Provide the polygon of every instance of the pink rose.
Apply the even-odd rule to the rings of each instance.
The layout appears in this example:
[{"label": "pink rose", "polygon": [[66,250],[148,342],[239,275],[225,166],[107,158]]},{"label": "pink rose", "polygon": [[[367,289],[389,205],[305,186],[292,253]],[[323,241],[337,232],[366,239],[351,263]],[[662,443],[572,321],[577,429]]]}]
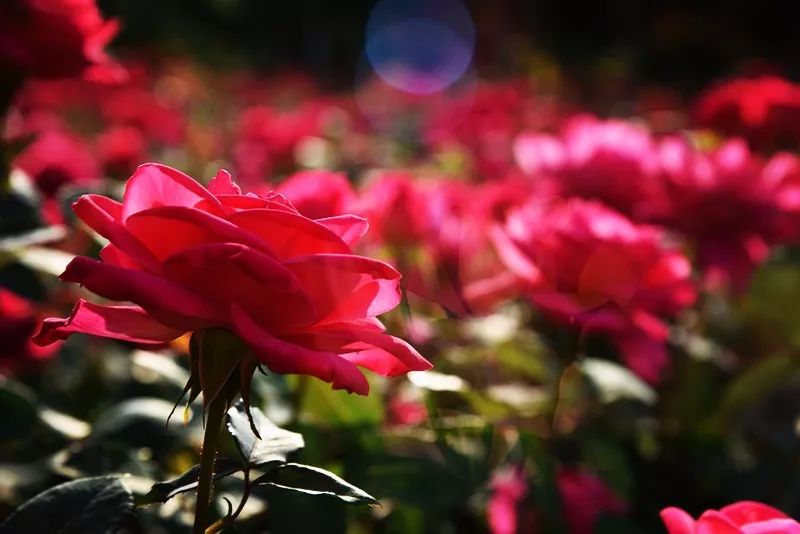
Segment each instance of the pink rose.
[{"label": "pink rose", "polygon": [[363,191],[357,205],[356,211],[371,220],[370,236],[388,246],[399,249],[420,244],[425,240],[432,226],[432,213],[426,197],[423,185],[407,172],[397,171],[383,171],[370,182]]},{"label": "pink rose", "polygon": [[320,218],[340,215],[348,212],[356,199],[356,195],[345,174],[323,170],[310,170],[296,173],[290,176],[277,187],[276,191],[286,196],[300,213],[310,218]]},{"label": "pink rose", "polygon": [[663,232],[655,227],[634,224],[622,215],[598,203],[573,199],[565,202],[545,202],[534,200],[510,214],[504,227],[496,227],[492,232],[497,251],[509,269],[528,284],[527,294],[541,311],[557,320],[581,329],[586,333],[598,333],[610,338],[629,367],[649,382],[657,382],[667,365],[666,340],[669,330],[661,317],[674,314],[693,303],[695,292],[690,278],[691,267],[686,257],[679,251],[664,244]]},{"label": "pink rose", "polygon": [[494,534],[514,534],[518,532],[519,520],[518,507],[528,492],[528,488],[522,468],[513,466],[495,470],[490,483],[492,494],[487,505],[487,516],[490,532]]},{"label": "pink rose", "polygon": [[67,319],[47,319],[35,340],[42,345],[78,332],[140,343],[166,343],[188,332],[221,326],[238,335],[250,348],[252,355],[274,372],[311,375],[332,383],[333,387],[365,395],[370,387],[359,366],[389,376],[430,368],[431,364],[405,342],[386,333],[376,316],[393,308],[400,302],[399,273],[386,263],[353,254],[350,245],[366,231],[366,220],[350,215],[314,220],[300,215],[283,196],[273,193],[262,196],[243,194],[227,172],[221,170],[206,188],[178,170],[151,163],[140,167],[127,183],[122,203],[97,195],[84,195],[73,205],[77,217],[111,242],[100,253],[101,261],[79,256],[71,262],[61,277],[63,281],[76,282],[104,298],[133,303],[115,306],[100,305],[80,300]]},{"label": "pink rose", "polygon": [[680,139],[667,139],[660,146],[663,187],[662,206],[653,213],[652,220],[678,230],[691,239],[696,246],[698,263],[712,285],[731,285],[738,290],[746,289],[753,269],[766,260],[772,246],[797,238],[797,215],[800,204],[800,159],[790,154],[779,154],[766,161],[750,152],[743,140],[731,140],[710,153],[696,152]]},{"label": "pink rose", "polygon": [[709,510],[703,513],[696,521],[687,513],[681,509],[673,507],[663,509],[661,515],[669,534],[800,534],[800,523],[790,518],[780,511],[764,504],[752,501],[741,501],[725,507],[719,510]]},{"label": "pink rose", "polygon": [[553,189],[562,196],[599,200],[630,217],[640,218],[647,214],[652,200],[658,193],[658,155],[655,143],[650,133],[644,128],[628,122],[617,120],[602,121],[588,116],[574,119],[568,123],[559,137],[542,134],[522,134],[514,142],[514,151],[516,160],[521,169],[527,173],[553,182]]},{"label": "pink rose", "polygon": [[70,77],[84,74],[91,78],[106,81],[122,81],[125,76],[124,70],[105,55],[104,47],[114,36],[118,29],[118,22],[103,20],[94,0],[6,0],[0,4],[0,68],[14,70],[36,78],[48,79]]}]

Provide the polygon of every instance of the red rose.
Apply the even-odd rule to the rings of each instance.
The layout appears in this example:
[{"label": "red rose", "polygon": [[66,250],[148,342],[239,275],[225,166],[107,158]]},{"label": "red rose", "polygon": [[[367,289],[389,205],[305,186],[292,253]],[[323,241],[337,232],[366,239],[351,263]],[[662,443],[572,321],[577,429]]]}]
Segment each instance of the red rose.
[{"label": "red rose", "polygon": [[800,87],[790,81],[774,76],[765,76],[751,79],[744,78],[731,80],[710,88],[701,95],[695,107],[695,115],[698,123],[728,136],[740,136],[745,138],[753,145],[760,148],[770,148],[795,146],[800,138]]},{"label": "red rose", "polygon": [[300,213],[311,218],[320,218],[340,215],[347,212],[356,199],[355,193],[345,174],[322,170],[310,170],[296,173],[290,176],[277,187],[276,191],[286,196]]},{"label": "red rose", "polygon": [[22,372],[51,357],[58,348],[58,344],[47,347],[40,347],[32,343],[31,339],[36,329],[38,320],[33,306],[30,302],[7,290],[0,288],[0,374],[14,374]]},{"label": "red rose", "polygon": [[679,508],[671,507],[662,510],[661,515],[669,534],[800,534],[800,523],[790,518],[780,511],[769,506],[753,501],[741,501],[725,507],[719,510],[709,510],[703,513],[696,521],[687,513]]},{"label": "red rose", "polygon": [[46,320],[35,341],[45,344],[77,332],[142,343],[164,343],[191,331],[225,327],[246,342],[254,356],[274,372],[311,375],[332,383],[333,387],[365,395],[370,388],[359,366],[390,376],[430,368],[430,364],[405,342],[387,334],[376,316],[395,307],[400,302],[399,273],[386,263],[353,254],[349,245],[366,230],[366,220],[351,215],[315,220],[301,216],[281,194],[243,195],[225,170],[218,173],[207,189],[179,171],[151,163],[140,167],[128,182],[122,203],[97,195],[84,195],[73,205],[77,217],[111,242],[100,253],[101,261],[79,256],[70,263],[61,279],[78,283],[106,298],[134,304],[108,307],[80,300],[68,318]]},{"label": "red rose", "polygon": [[125,176],[145,159],[147,148],[147,141],[140,129],[130,126],[116,126],[108,129],[98,136],[97,147],[98,156],[103,165],[105,171],[112,176]]},{"label": "red rose", "polygon": [[32,77],[46,79],[70,77],[83,74],[91,78],[107,81],[120,81],[126,75],[121,67],[112,63],[103,50],[105,46],[118,31],[118,22],[103,20],[94,0],[7,0],[0,4],[0,68],[16,70]]},{"label": "red rose", "polygon": [[599,517],[608,512],[619,514],[626,511],[627,505],[609,489],[603,480],[592,473],[582,469],[561,469],[558,475],[558,486],[565,518],[569,529],[569,534],[592,534]]},{"label": "red rose", "polygon": [[663,345],[669,332],[660,317],[674,314],[694,302],[695,294],[690,278],[691,267],[685,256],[677,250],[665,246],[663,233],[658,228],[635,224],[620,214],[597,203],[576,199],[565,202],[547,203],[534,201],[510,213],[504,229],[495,228],[492,232],[498,252],[508,268],[529,284],[528,293],[535,305],[549,316],[592,333],[604,334],[613,341],[627,365],[646,380],[656,383],[667,364],[667,355]]},{"label": "red rose", "polygon": [[53,196],[65,185],[85,183],[94,181],[98,176],[98,171],[96,163],[88,146],[79,137],[57,130],[40,133],[33,143],[21,154],[15,159],[13,166],[25,172],[35,184],[37,189],[45,196]]}]

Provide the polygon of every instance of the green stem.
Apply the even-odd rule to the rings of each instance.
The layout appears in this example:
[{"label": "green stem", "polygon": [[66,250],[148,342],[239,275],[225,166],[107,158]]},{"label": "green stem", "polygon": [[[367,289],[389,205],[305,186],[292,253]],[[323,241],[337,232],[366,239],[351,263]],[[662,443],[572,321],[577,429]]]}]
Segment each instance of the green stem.
[{"label": "green stem", "polygon": [[214,466],[224,418],[227,408],[227,400],[224,392],[220,392],[211,402],[208,408],[206,424],[201,455],[200,471],[198,481],[197,497],[193,533],[196,534],[204,534],[208,521],[214,477]]}]

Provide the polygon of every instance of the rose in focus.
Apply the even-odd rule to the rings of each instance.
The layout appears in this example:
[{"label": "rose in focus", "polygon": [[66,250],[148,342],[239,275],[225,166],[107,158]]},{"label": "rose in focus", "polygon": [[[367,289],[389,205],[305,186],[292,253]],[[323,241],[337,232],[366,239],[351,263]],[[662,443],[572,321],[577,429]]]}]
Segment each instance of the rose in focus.
[{"label": "rose in focus", "polygon": [[781,511],[761,503],[752,501],[741,501],[725,507],[719,510],[709,510],[705,512],[696,520],[683,510],[675,507],[666,508],[660,513],[669,534],[800,534],[800,523],[788,517]]},{"label": "rose in focus", "polygon": [[100,195],[84,195],[73,206],[79,219],[110,242],[101,250],[99,261],[85,257],[74,258],[60,278],[80,284],[104,298],[133,303],[115,306],[98,305],[80,299],[69,318],[46,320],[35,341],[44,345],[78,332],[139,343],[166,343],[188,332],[223,327],[245,341],[253,356],[274,372],[311,375],[331,383],[335,388],[366,395],[370,387],[359,366],[389,377],[432,366],[407,343],[386,333],[376,316],[399,305],[399,273],[386,263],[353,254],[350,245],[367,230],[367,221],[351,214],[314,220],[300,215],[286,198],[273,192],[263,196],[243,194],[227,172],[221,170],[206,188],[178,170],[151,163],[140,167],[127,183],[122,203]]}]

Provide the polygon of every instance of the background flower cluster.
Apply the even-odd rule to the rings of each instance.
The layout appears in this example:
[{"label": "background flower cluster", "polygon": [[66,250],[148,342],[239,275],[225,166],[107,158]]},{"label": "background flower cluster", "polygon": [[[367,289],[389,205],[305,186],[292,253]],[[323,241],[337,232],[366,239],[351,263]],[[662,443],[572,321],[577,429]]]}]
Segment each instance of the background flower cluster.
[{"label": "background flower cluster", "polygon": [[[202,430],[199,412],[186,411],[186,425],[164,423],[189,376],[188,337],[176,330],[155,340],[129,334],[116,341],[43,332],[57,343],[43,348],[31,342],[44,317],[66,316],[79,297],[103,303],[76,285],[60,285],[57,279],[73,256],[96,256],[110,236],[71,203],[87,192],[122,199],[124,182],[152,160],[182,170],[208,186],[220,168],[229,169],[242,191],[294,206],[293,221],[313,219],[331,229],[348,213],[366,218],[370,229],[337,227],[334,231],[357,253],[389,263],[375,278],[401,277],[402,305],[380,317],[390,333],[407,340],[435,366],[402,379],[321,377],[365,396],[352,395],[303,374],[323,375],[292,363],[254,379],[252,396],[271,419],[306,436],[302,459],[341,474],[379,499],[383,507],[344,509],[335,502],[262,490],[241,515],[240,531],[313,532],[517,532],[620,533],[693,532],[691,517],[715,508],[696,523],[745,525],[748,520],[791,522],[764,504],[725,506],[743,500],[761,502],[800,517],[800,367],[798,363],[800,278],[800,85],[773,73],[723,77],[688,95],[668,87],[635,90],[630,103],[602,108],[576,96],[578,83],[542,58],[501,76],[477,76],[432,95],[410,94],[373,75],[346,89],[329,89],[310,72],[211,65],[185,55],[104,51],[119,23],[103,18],[92,1],[60,2],[73,19],[68,31],[51,21],[66,16],[30,0],[23,14],[0,6],[0,66],[9,74],[0,159],[0,408],[6,420],[0,433],[0,519],[37,492],[80,476],[127,472],[135,489],[179,474],[196,462]],[[187,527],[186,502],[179,498],[160,508],[140,510],[143,531],[174,532]],[[420,354],[395,339],[381,348],[412,368]],[[265,303],[274,324],[303,322]],[[152,242],[169,239],[154,226],[143,231]],[[324,293],[319,277],[311,272],[303,283]],[[377,363],[363,365],[381,375],[399,374]],[[393,306],[364,311],[364,322]],[[318,337],[296,343],[318,349]],[[265,241],[283,241],[278,227]]]}]

